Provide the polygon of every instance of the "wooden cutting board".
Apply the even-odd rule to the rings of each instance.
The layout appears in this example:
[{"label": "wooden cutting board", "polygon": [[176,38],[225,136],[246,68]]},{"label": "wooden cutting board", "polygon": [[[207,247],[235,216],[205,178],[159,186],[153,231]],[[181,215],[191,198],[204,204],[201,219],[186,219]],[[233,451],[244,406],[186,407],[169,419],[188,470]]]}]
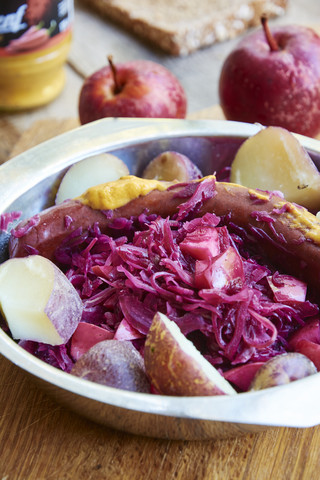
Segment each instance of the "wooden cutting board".
[{"label": "wooden cutting board", "polygon": [[[275,428],[259,434],[252,434],[229,440],[196,442],[192,441],[173,441],[139,437],[116,431],[95,424],[63,408],[46,395],[26,377],[23,371],[1,356],[0,364],[0,480],[43,480],[50,479],[67,480],[99,480],[104,479],[127,480],[214,480],[318,480],[320,467],[320,427],[301,429]],[[9,125],[2,125],[11,135],[6,145],[0,141],[3,158],[11,151],[11,155],[15,155],[36,144],[72,128],[79,123],[73,119],[59,120],[49,119],[33,125],[21,135]],[[198,118],[223,118],[220,107],[213,107],[189,117]]]}]

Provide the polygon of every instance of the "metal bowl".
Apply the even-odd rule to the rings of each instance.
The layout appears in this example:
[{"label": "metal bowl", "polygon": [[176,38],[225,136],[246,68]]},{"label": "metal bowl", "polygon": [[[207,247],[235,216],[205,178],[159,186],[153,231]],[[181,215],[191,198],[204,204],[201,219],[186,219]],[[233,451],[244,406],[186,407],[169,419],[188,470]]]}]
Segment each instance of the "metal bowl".
[{"label": "metal bowl", "polygon": [[[48,365],[30,354],[16,344],[4,331],[0,330],[0,353],[27,373],[57,400],[83,416],[110,427],[136,434],[162,438],[193,440],[230,437],[249,432],[254,432],[276,426],[297,427],[311,427],[320,423],[320,373],[284,386],[232,396],[202,397],[174,397],[137,393],[115,389],[90,382],[68,374]],[[207,174],[217,171],[230,163],[240,144],[247,138],[260,130],[260,126],[234,122],[214,121],[158,120],[134,119],[103,119],[59,136],[27,151],[11,160],[0,167],[0,213],[18,210],[23,210],[23,218],[33,215],[52,203],[55,184],[67,167],[89,156],[103,152],[112,152],[126,162],[131,173],[139,175],[148,161],[163,150],[176,150],[186,154]],[[320,163],[320,142],[297,135],[301,143],[309,152],[319,169]],[[0,263],[6,259],[8,235],[0,234]]]}]

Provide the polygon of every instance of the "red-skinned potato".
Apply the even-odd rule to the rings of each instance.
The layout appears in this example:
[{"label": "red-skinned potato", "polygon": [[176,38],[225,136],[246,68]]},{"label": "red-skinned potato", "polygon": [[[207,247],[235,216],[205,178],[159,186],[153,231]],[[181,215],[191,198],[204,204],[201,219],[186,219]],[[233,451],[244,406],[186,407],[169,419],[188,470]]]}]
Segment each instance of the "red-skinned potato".
[{"label": "red-skinned potato", "polygon": [[71,374],[90,381],[104,385],[120,389],[138,392],[150,393],[150,384],[146,375],[143,359],[139,353],[129,341],[106,340],[96,344],[85,353],[81,357],[74,365],[71,371]]},{"label": "red-skinned potato", "polygon": [[254,377],[249,390],[259,390],[282,385],[290,383],[290,382],[304,378],[317,372],[316,368],[312,361],[302,354],[293,352],[294,353],[287,353],[276,356],[266,362],[258,371]]},{"label": "red-skinned potato", "polygon": [[22,258],[10,259],[0,265],[0,308],[2,312],[14,339],[28,340],[55,345],[65,344],[73,334],[81,319],[83,307],[82,302],[76,290],[58,267],[46,258],[35,255]]},{"label": "red-skinned potato", "polygon": [[146,338],[144,353],[144,359],[146,372],[152,384],[160,394],[182,396],[196,396],[229,395],[236,394],[236,392],[230,384],[201,354],[194,346],[181,332],[178,326],[163,314],[158,312],[154,317],[149,331]]}]

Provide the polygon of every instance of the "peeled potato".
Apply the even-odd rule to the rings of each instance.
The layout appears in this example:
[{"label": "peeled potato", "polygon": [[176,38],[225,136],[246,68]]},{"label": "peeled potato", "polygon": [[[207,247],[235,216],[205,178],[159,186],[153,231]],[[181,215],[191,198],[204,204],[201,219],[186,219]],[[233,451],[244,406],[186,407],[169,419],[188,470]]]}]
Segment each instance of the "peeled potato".
[{"label": "peeled potato", "polygon": [[87,158],[73,165],[65,174],[60,184],[56,197],[55,203],[59,204],[68,199],[72,199],[80,195],[90,187],[103,183],[114,181],[129,174],[129,171],[127,165],[117,157],[111,154],[102,154]]},{"label": "peeled potato", "polygon": [[202,174],[198,167],[186,156],[174,151],[166,151],[156,157],[148,164],[141,177],[148,179],[154,179],[162,181],[172,181],[176,180],[180,182],[186,182],[195,179],[202,178]]},{"label": "peeled potato", "polygon": [[290,132],[280,127],[267,127],[245,141],[239,149],[231,166],[230,181],[247,187],[270,191],[281,191],[287,200],[301,205],[312,210],[320,210],[320,174],[307,152]]},{"label": "peeled potato", "polygon": [[144,362],[140,354],[129,341],[105,340],[96,344],[85,353],[81,357],[74,365],[71,371],[71,374],[93,382],[116,388],[138,392],[150,393],[150,384],[145,372]]},{"label": "peeled potato", "polygon": [[308,376],[318,372],[312,361],[302,354],[293,352],[295,353],[288,353],[276,356],[266,362],[258,371],[254,377],[249,390],[258,390],[283,385]]},{"label": "peeled potato", "polygon": [[211,395],[236,394],[236,392],[227,380],[209,363],[186,337],[181,332],[178,326],[166,316],[160,313],[156,313],[146,338],[144,353],[144,359],[146,372],[152,383],[158,392],[165,395],[190,396],[207,396]]},{"label": "peeled potato", "polygon": [[0,265],[0,307],[12,335],[14,339],[29,340],[55,345],[65,344],[70,339],[81,319],[83,304],[77,292],[64,274],[56,265],[46,258],[36,255],[27,257],[10,259]]}]

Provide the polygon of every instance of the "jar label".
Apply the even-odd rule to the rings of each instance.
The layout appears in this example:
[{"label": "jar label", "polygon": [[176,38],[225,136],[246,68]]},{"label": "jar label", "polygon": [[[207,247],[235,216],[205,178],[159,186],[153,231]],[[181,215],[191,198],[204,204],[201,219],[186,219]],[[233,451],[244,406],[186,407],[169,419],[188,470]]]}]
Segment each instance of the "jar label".
[{"label": "jar label", "polygon": [[23,54],[32,52],[53,46],[63,39],[70,30],[73,17],[73,0],[1,0],[0,5],[0,56],[10,56]]}]

